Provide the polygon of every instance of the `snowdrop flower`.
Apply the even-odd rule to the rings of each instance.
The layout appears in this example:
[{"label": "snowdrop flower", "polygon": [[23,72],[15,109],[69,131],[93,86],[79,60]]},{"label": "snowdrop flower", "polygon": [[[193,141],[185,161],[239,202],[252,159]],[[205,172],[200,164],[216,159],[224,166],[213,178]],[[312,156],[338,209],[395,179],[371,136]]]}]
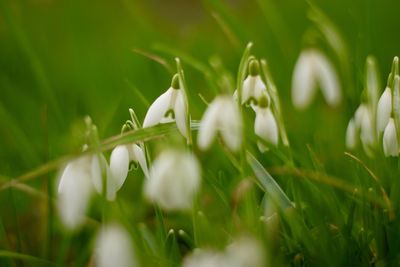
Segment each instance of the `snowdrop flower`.
[{"label": "snowdrop flower", "polygon": [[114,194],[121,188],[127,177],[129,169],[130,162],[138,162],[147,178],[149,176],[146,158],[144,151],[139,145],[135,144],[127,144],[125,145],[119,145],[114,148],[111,154],[110,161],[110,171],[113,178],[115,187],[113,188]]},{"label": "snowdrop flower", "polygon": [[309,106],[314,97],[318,86],[320,86],[323,95],[327,103],[332,106],[337,106],[341,100],[341,89],[336,72],[332,64],[325,55],[316,49],[311,48],[303,51],[300,55],[296,63],[294,70],[292,84],[292,102],[296,109],[303,109]]},{"label": "snowdrop flower", "polygon": [[83,222],[85,218],[85,213],[89,204],[90,198],[94,190],[94,185],[98,185],[102,181],[100,164],[97,156],[83,156],[68,163],[63,172],[58,187],[58,208],[62,222],[68,229],[72,230],[80,226]]},{"label": "snowdrop flower", "polygon": [[264,255],[262,245],[256,240],[250,237],[243,236],[239,238],[232,243],[223,251],[215,251],[207,249],[197,249],[190,255],[184,259],[183,266],[186,267],[246,267],[250,266],[253,267],[261,267],[265,265]]},{"label": "snowdrop flower", "polygon": [[134,250],[131,241],[129,237],[129,233],[119,225],[108,225],[101,228],[100,232],[96,239],[94,257],[96,267],[133,267],[138,266],[137,261],[134,254]]},{"label": "snowdrop flower", "polygon": [[163,208],[167,210],[180,210],[191,209],[193,198],[199,189],[200,185],[200,166],[195,156],[187,152],[183,152],[171,150],[168,150],[161,153],[158,158],[156,158],[150,171],[149,180],[148,178],[145,182],[144,192],[147,198],[155,202]]},{"label": "snowdrop flower", "polygon": [[357,132],[358,132],[354,119],[352,118],[349,122],[346,132],[346,147],[351,150],[354,150],[357,146]]},{"label": "snowdrop flower", "polygon": [[175,74],[172,80],[171,87],[164,93],[157,98],[151,105],[148,110],[143,123],[144,128],[153,126],[160,123],[164,123],[171,122],[175,120],[179,131],[185,138],[188,135],[186,127],[187,113],[187,104],[184,90],[180,88],[179,78],[178,74]]},{"label": "snowdrop flower", "polygon": [[226,262],[225,255],[221,252],[211,250],[207,249],[195,249],[193,253],[185,258],[183,262],[183,267],[227,267]]},{"label": "snowdrop flower", "polygon": [[264,255],[264,251],[262,246],[260,242],[252,237],[246,236],[242,236],[234,241],[233,243],[226,248],[226,259],[227,263],[226,266],[239,267],[245,267],[249,266],[256,267],[261,267],[265,265]]},{"label": "snowdrop flower", "polygon": [[367,155],[372,156],[372,152],[373,153],[371,149],[375,146],[375,133],[373,125],[373,121],[371,112],[365,104],[361,104],[357,110],[355,116],[355,123],[360,129],[360,137],[364,150],[365,151]]},{"label": "snowdrop flower", "polygon": [[219,133],[227,147],[233,151],[237,151],[241,147],[242,137],[241,129],[242,125],[241,118],[238,106],[230,96],[218,96],[210,104],[204,114],[201,121],[198,136],[198,145],[200,149],[205,150],[209,148],[216,135]]},{"label": "snowdrop flower", "polygon": [[[268,143],[277,146],[278,144],[278,128],[277,123],[268,103],[268,99],[264,96],[259,97],[259,105],[255,109],[256,115],[255,119],[254,128],[256,135]],[[258,142],[259,151],[264,152],[269,149],[261,142]]]},{"label": "snowdrop flower", "polygon": [[377,127],[378,133],[382,132],[385,128],[389,121],[391,115],[392,109],[392,94],[391,90],[388,86],[381,96],[378,102],[377,111]]},{"label": "snowdrop flower", "polygon": [[390,118],[388,123],[386,127],[385,128],[383,138],[383,147],[384,153],[386,157],[392,156],[395,157],[399,155],[399,148],[398,144],[396,127],[393,118]]},{"label": "snowdrop flower", "polygon": [[[259,74],[259,64],[257,60],[252,60],[249,64],[249,74],[243,83],[241,104],[249,103],[253,105],[256,104],[259,99],[262,95],[266,95],[268,97],[266,86],[262,80]],[[234,98],[237,99],[237,89],[234,94]]]}]

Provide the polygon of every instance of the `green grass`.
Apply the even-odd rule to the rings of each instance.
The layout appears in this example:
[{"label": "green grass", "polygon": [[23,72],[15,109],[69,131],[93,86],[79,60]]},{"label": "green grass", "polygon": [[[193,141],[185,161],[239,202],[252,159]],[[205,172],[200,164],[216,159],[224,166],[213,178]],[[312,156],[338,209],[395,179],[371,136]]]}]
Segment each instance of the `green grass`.
[{"label": "green grass", "polygon": [[[247,1],[118,1],[14,1],[2,0],[0,4],[0,201],[0,266],[87,266],[91,263],[95,236],[104,219],[104,209],[108,219],[120,222],[130,233],[142,266],[179,266],[182,259],[195,248],[206,247],[222,250],[236,237],[244,233],[258,237],[264,246],[269,266],[396,266],[400,264],[400,187],[398,158],[385,158],[379,145],[373,158],[368,157],[361,148],[350,153],[345,147],[345,133],[347,124],[361,100],[364,88],[368,88],[365,77],[366,58],[372,54],[376,59],[380,78],[379,93],[383,91],[394,56],[400,55],[397,17],[400,4],[392,1],[277,1],[269,0]],[[176,72],[176,56],[181,60],[177,70],[183,77],[191,116],[192,148],[202,165],[202,187],[196,198],[193,210],[188,212],[165,212],[145,200],[142,191],[144,177],[140,170],[130,172],[116,202],[104,203],[99,195],[93,199],[84,227],[75,233],[66,232],[57,215],[55,190],[62,166],[78,155],[85,140],[85,116],[89,115],[97,126],[100,143],[86,152],[103,151],[108,159],[112,148],[118,144],[145,141],[152,159],[168,146],[186,147],[186,141],[182,139],[174,124],[165,124],[120,135],[121,126],[130,118],[128,108],[133,108],[141,122],[151,102],[169,87],[172,75]],[[244,124],[245,145],[239,153],[232,153],[218,141],[208,152],[200,152],[196,145],[198,123],[207,105],[218,93],[233,92],[244,78],[249,55],[261,59],[262,70],[274,102],[274,112],[279,113],[281,145],[263,154],[258,151],[253,127],[254,115],[247,107],[241,107]],[[300,52],[312,39],[333,61],[340,77],[344,99],[339,107],[329,108],[320,95],[307,110],[299,112],[292,107],[290,91],[293,67]],[[250,41],[253,45],[251,50],[244,50]]]}]

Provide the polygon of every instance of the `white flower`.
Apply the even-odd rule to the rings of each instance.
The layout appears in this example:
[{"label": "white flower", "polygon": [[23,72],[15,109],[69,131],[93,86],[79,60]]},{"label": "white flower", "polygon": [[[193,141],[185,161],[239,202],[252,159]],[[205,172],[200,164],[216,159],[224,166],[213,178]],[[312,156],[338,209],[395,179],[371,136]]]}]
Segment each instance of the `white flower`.
[{"label": "white flower", "polygon": [[128,144],[126,145],[122,145],[116,146],[113,150],[111,154],[110,161],[110,170],[112,177],[114,180],[114,188],[110,189],[114,191],[114,194],[121,188],[127,177],[129,169],[130,161],[138,162],[147,178],[149,176],[145,154],[142,148],[136,144]]},{"label": "white flower", "polygon": [[150,170],[149,178],[145,182],[144,192],[147,198],[155,202],[163,208],[167,210],[182,210],[191,209],[194,196],[200,188],[200,166],[195,156],[187,152],[183,152],[171,150],[166,151],[162,152],[154,162]]},{"label": "white flower", "polygon": [[357,131],[356,125],[353,118],[349,121],[346,132],[346,147],[351,150],[355,149],[357,145],[357,135],[358,129]]},{"label": "white flower", "polygon": [[263,247],[259,241],[251,237],[247,236],[243,236],[238,238],[231,244],[226,248],[226,259],[227,263],[226,266],[239,267],[246,267],[250,266],[255,267],[261,267],[265,265],[264,252]]},{"label": "white flower", "polygon": [[392,95],[391,90],[388,86],[381,96],[378,102],[377,111],[377,127],[378,133],[382,132],[385,128],[389,121],[391,115],[392,109]]},{"label": "white flower", "polygon": [[242,141],[242,135],[241,130],[242,124],[239,109],[232,97],[228,96],[218,96],[210,104],[204,114],[201,121],[198,136],[198,144],[199,148],[205,150],[209,148],[217,133],[219,132],[224,142],[232,151],[236,151],[240,148]]},{"label": "white flower", "polygon": [[396,127],[393,118],[390,118],[388,123],[386,127],[385,128],[383,138],[383,145],[384,153],[386,157],[393,156],[395,157],[399,155],[399,148],[398,144]]},{"label": "white flower", "polygon": [[119,225],[109,225],[101,228],[100,232],[96,239],[94,257],[96,267],[133,267],[138,266],[133,247],[129,233]]},{"label": "white flower", "polygon": [[215,251],[208,249],[197,249],[190,255],[185,258],[183,262],[183,267],[256,267],[261,267],[265,265],[264,252],[263,248],[260,242],[251,237],[244,236],[237,239],[223,251]]},{"label": "white flower", "polygon": [[365,104],[362,104],[356,112],[355,117],[355,124],[360,126],[360,138],[365,152],[368,156],[372,156],[373,155],[373,151],[372,150],[375,145],[375,131],[373,126],[373,122],[371,113]]},{"label": "white flower", "polygon": [[[264,107],[258,106],[260,107],[256,107],[256,115],[255,119],[254,128],[256,135],[262,139],[266,142],[277,147],[279,139],[278,128],[277,123],[273,114],[269,107]],[[261,152],[264,152],[269,149],[261,142],[258,142],[258,146]]]},{"label": "white flower", "polygon": [[315,49],[307,49],[302,52],[299,57],[294,69],[292,84],[292,97],[293,105],[298,109],[303,109],[309,106],[314,97],[318,86],[320,86],[323,95],[327,103],[332,106],[337,106],[341,100],[341,89],[336,72],[332,64],[324,54]]},{"label": "white flower", "polygon": [[184,137],[187,137],[186,121],[187,119],[187,105],[186,98],[182,89],[180,89],[179,82],[179,76],[176,74],[173,78],[171,86],[168,90],[157,98],[151,105],[148,110],[143,123],[143,127],[150,127],[160,123],[164,123],[174,121],[175,119],[178,129]]},{"label": "white flower", "polygon": [[183,267],[228,267],[226,264],[226,260],[225,255],[221,252],[211,250],[207,249],[195,249],[193,253],[186,257],[183,262]]},{"label": "white flower", "polygon": [[101,182],[101,170],[99,169],[98,157],[90,156],[83,156],[68,163],[63,172],[58,187],[58,208],[61,220],[68,229],[72,230],[80,226],[84,221],[85,217],[85,213],[89,204],[89,201],[93,191],[93,184],[98,183],[99,178]]}]

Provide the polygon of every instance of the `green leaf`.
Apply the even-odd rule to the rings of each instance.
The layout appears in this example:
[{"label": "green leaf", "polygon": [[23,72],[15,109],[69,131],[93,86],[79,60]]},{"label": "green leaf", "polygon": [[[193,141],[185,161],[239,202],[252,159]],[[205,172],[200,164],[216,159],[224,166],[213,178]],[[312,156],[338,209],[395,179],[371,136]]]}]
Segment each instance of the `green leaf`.
[{"label": "green leaf", "polygon": [[290,200],[275,180],[261,164],[249,151],[246,155],[247,156],[247,160],[256,177],[258,182],[261,187],[276,203],[282,210],[286,210],[288,208],[293,206]]},{"label": "green leaf", "polygon": [[30,263],[34,266],[57,266],[57,265],[49,261],[33,256],[25,254],[15,252],[11,251],[4,250],[0,250],[0,258],[9,258],[13,259],[20,260]]}]

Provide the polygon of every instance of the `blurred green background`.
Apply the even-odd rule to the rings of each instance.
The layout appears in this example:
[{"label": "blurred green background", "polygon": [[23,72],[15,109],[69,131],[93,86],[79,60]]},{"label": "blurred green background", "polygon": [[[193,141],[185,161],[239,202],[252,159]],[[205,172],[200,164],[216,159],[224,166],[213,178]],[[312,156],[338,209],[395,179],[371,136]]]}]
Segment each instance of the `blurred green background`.
[{"label": "blurred green background", "polygon": [[[172,1],[153,0],[145,1],[115,0],[58,1],[54,0],[0,0],[0,172],[2,180],[20,175],[50,160],[73,151],[78,151],[83,143],[83,117],[89,114],[98,127],[101,139],[118,134],[122,123],[128,118],[128,107],[134,108],[140,119],[144,117],[148,103],[169,87],[171,75],[175,72],[174,56],[182,58],[190,93],[192,119],[200,119],[205,106],[197,95],[200,94],[210,101],[216,94],[211,82],[221,69],[215,70],[214,63],[235,77],[241,55],[247,42],[254,41],[254,55],[267,59],[281,96],[289,137],[295,149],[305,150],[305,143],[314,142],[314,147],[322,162],[335,171],[340,163],[329,161],[343,155],[345,127],[359,102],[359,96],[363,88],[363,72],[366,55],[373,54],[377,58],[384,82],[389,71],[393,57],[400,54],[399,16],[400,2],[387,0],[357,0],[313,1],[312,5],[319,7],[337,27],[348,46],[351,84],[343,87],[346,98],[338,109],[330,109],[319,100],[307,111],[299,113],[293,110],[290,99],[291,75],[297,57],[304,45],[304,33],[314,27],[308,16],[310,2],[297,0],[221,1],[217,0],[193,1],[178,0]],[[34,228],[32,218],[39,220],[40,211],[33,209],[29,199],[21,196],[18,213],[26,216],[26,220],[22,217],[20,227]],[[0,207],[0,217],[15,212],[6,206],[9,195],[3,194]],[[9,227],[13,222],[6,217],[4,223]],[[143,54],[164,62],[160,64]],[[147,103],[141,99],[139,92],[147,99]]]}]

